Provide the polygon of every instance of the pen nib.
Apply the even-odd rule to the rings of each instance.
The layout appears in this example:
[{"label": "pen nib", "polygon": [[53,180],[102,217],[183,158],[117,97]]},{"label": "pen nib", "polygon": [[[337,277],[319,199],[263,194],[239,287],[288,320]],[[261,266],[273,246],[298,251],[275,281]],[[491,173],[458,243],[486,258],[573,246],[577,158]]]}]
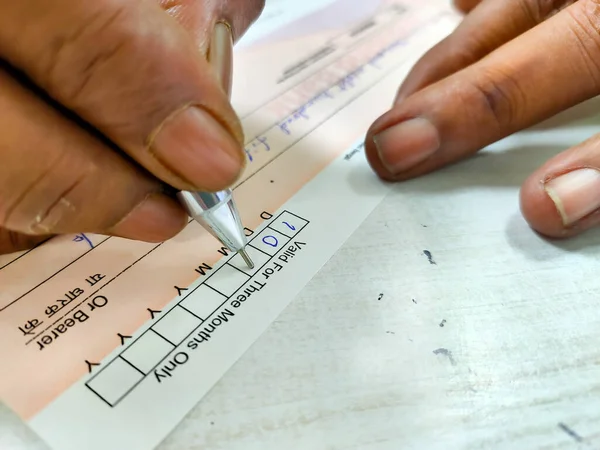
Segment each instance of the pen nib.
[{"label": "pen nib", "polygon": [[248,267],[249,269],[253,269],[255,267],[253,262],[248,253],[243,249],[238,252]]}]

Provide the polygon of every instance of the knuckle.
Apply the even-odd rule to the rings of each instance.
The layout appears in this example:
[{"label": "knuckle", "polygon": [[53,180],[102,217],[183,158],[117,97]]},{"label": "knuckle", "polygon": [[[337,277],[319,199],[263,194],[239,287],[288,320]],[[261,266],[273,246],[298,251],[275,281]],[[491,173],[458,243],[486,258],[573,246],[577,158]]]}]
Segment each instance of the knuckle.
[{"label": "knuckle", "polygon": [[497,69],[495,70],[489,70],[471,83],[471,87],[474,93],[474,96],[486,116],[493,122],[496,127],[501,128],[511,127],[518,119],[519,112],[524,106],[527,97],[521,88],[519,83],[514,77],[503,71]]},{"label": "knuckle", "polygon": [[580,7],[569,10],[570,14],[571,22],[574,28],[578,28],[589,37],[593,37],[597,39],[600,33],[600,0],[583,0],[578,6]]},{"label": "knuckle", "polygon": [[579,69],[585,71],[587,76],[586,79],[591,84],[591,88],[595,91],[600,90],[600,0],[584,0],[580,7],[572,10],[568,10],[569,18],[569,30],[572,36],[576,52],[573,53],[573,61]]},{"label": "knuckle", "polygon": [[597,17],[600,12],[600,0],[584,0],[581,2],[581,6],[582,6],[581,10],[587,13],[590,17],[594,17],[595,16]]},{"label": "knuckle", "polygon": [[49,51],[42,57],[41,72],[43,83],[59,100],[77,106],[83,103],[81,99],[85,97],[99,95],[92,90],[97,90],[102,84],[102,79],[106,74],[105,67],[116,66],[126,51],[131,35],[125,23],[128,15],[128,9],[123,5],[111,7],[93,8],[74,26],[56,35],[48,47]]}]

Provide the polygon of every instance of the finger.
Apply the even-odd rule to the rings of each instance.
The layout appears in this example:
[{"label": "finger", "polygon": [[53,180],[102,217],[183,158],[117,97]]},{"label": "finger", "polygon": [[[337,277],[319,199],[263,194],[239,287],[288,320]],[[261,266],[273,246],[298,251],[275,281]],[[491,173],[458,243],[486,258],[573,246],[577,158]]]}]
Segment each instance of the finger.
[{"label": "finger", "polygon": [[464,13],[468,13],[472,11],[482,0],[454,0],[453,2],[456,8],[460,10],[460,11]]},{"label": "finger", "polygon": [[[152,173],[167,183],[180,189],[219,190],[233,183],[241,171],[245,162],[241,125],[210,67],[187,32],[162,10],[157,3],[146,1],[104,0],[85,2],[74,0],[59,0],[41,3],[34,0],[0,3],[0,55],[25,72],[29,78],[56,100],[93,126]],[[214,20],[221,11],[220,2],[197,2],[209,5],[201,12]]]},{"label": "finger", "polygon": [[50,238],[49,236],[29,235],[12,231],[5,228],[0,227],[0,255],[12,253],[30,249]]},{"label": "finger", "polygon": [[522,186],[520,195],[521,209],[525,218],[533,229],[548,237],[564,238],[573,236],[600,225],[600,136],[595,136],[587,141],[553,158],[531,175]]},{"label": "finger", "polygon": [[416,64],[403,83],[398,92],[395,103],[399,103],[415,92],[478,61],[491,52],[552,16],[577,0],[506,0],[502,1],[492,0],[484,0],[464,19],[454,32],[426,53]]},{"label": "finger", "polygon": [[13,246],[26,241],[22,234],[42,236],[80,232],[104,233],[151,242],[160,242],[177,234],[187,224],[187,216],[177,203],[162,193],[162,187],[156,179],[147,175],[99,140],[61,115],[4,71],[0,70],[0,123],[2,127],[0,138],[0,227],[15,233],[7,235],[13,240]]},{"label": "finger", "polygon": [[189,33],[193,36],[195,42],[200,43],[201,39],[201,25],[200,8],[197,7],[198,1],[194,0],[158,0],[158,4],[172,17]]},{"label": "finger", "polygon": [[[600,93],[600,48],[599,41],[600,17],[591,6],[595,3],[590,0],[581,0],[522,36],[510,42],[477,63],[418,92],[376,121],[369,131],[366,142],[366,151],[373,168],[385,179],[402,180],[425,174],[459,160],[500,139],[534,124]],[[541,42],[548,51],[539,51]]]},{"label": "finger", "polygon": [[224,20],[232,27],[234,43],[240,39],[254,21],[258,18],[264,7],[264,0],[228,0],[217,2],[206,2],[195,0],[157,0],[162,8],[178,21],[192,35],[202,51],[206,52],[209,47],[208,37],[216,21]]}]

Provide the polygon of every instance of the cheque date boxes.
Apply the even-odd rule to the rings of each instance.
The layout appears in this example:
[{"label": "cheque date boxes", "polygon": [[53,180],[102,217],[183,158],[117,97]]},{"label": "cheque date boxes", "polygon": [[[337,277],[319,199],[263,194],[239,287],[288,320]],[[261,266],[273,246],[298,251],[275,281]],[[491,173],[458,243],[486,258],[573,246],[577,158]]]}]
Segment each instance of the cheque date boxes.
[{"label": "cheque date boxes", "polygon": [[144,376],[141,372],[126,361],[119,357],[117,357],[100,370],[91,380],[86,383],[89,388],[111,406],[115,406],[121,398],[122,398],[142,380]]}]

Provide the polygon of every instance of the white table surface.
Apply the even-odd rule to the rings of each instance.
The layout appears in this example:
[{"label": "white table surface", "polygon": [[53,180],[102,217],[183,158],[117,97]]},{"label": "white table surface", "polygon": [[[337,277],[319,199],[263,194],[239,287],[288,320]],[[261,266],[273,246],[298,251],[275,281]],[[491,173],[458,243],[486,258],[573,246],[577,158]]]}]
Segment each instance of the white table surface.
[{"label": "white table surface", "polygon": [[[530,231],[519,214],[518,187],[529,173],[567,145],[560,139],[538,144],[529,140],[525,148],[498,154],[483,155],[423,179],[398,186],[244,356],[160,446],[158,450],[296,450],[363,449],[374,450],[425,449],[600,449],[600,283],[598,255],[600,232],[566,242],[547,242]],[[47,449],[44,444],[5,408],[0,406],[0,450]],[[558,131],[575,142],[592,131],[591,127],[571,136],[573,127]],[[429,248],[438,265],[429,264],[421,252]],[[598,101],[582,112],[600,111]]]}]

